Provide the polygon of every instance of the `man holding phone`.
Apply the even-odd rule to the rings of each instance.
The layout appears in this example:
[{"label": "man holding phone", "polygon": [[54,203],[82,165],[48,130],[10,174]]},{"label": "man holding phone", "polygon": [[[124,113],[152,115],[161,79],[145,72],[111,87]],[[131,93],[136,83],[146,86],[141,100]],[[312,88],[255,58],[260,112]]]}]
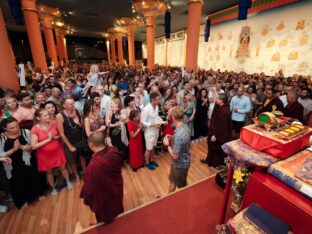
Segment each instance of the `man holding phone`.
[{"label": "man holding phone", "polygon": [[153,92],[151,93],[150,94],[150,103],[146,105],[142,111],[141,117],[141,121],[145,127],[144,131],[144,135],[146,144],[146,148],[144,156],[145,156],[145,166],[150,170],[156,170],[154,169],[159,165],[155,162],[153,160],[155,153],[154,147],[156,146],[159,135],[160,123],[162,120],[159,116],[159,110],[158,105],[160,104],[161,100],[160,94],[157,92]]}]

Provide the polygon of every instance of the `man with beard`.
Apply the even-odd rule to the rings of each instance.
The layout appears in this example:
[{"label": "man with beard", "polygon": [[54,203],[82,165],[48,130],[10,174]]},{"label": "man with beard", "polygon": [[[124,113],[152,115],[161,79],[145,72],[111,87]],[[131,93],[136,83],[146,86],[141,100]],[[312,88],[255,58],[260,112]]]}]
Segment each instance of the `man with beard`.
[{"label": "man with beard", "polygon": [[21,128],[31,129],[33,125],[33,119],[35,111],[35,109],[33,106],[33,100],[29,93],[27,92],[23,92],[19,94],[17,98],[20,102],[20,106],[14,114],[13,116],[19,123]]},{"label": "man with beard", "polygon": [[233,135],[235,139],[239,138],[240,131],[243,126],[244,128],[245,122],[245,120],[252,107],[251,104],[250,98],[244,95],[244,89],[243,87],[239,87],[237,91],[237,95],[232,98],[230,104],[230,109],[232,113],[231,117],[232,121]]},{"label": "man with beard", "polygon": [[312,101],[310,97],[310,90],[306,88],[302,88],[300,92],[300,98],[299,96],[298,101],[304,108],[304,121],[307,121],[308,114],[311,110],[312,112]]},{"label": "man with beard", "polygon": [[281,100],[277,97],[275,95],[272,89],[266,89],[265,93],[266,97],[263,104],[259,110],[258,109],[257,115],[258,115],[264,112],[272,112],[272,107],[275,106],[276,106],[276,110],[284,112],[283,111],[283,104]]},{"label": "man with beard", "polygon": [[68,162],[69,170],[73,172],[79,185],[80,181],[77,170],[77,160],[80,156],[81,164],[84,171],[86,163],[84,158],[82,158],[83,144],[82,140],[83,134],[83,130],[82,126],[83,126],[81,115],[78,110],[76,110],[74,106],[75,102],[72,97],[67,97],[62,100],[61,106],[63,107],[63,111],[62,111],[56,115],[56,122],[58,131],[64,143],[66,157]]},{"label": "man with beard", "polygon": [[84,179],[84,184],[81,191],[80,197],[84,199],[84,203],[95,213],[97,222],[101,222],[110,223],[119,214],[123,212],[123,181],[121,172],[121,168],[123,164],[122,157],[116,148],[104,145],[105,137],[105,133],[97,131],[92,133],[89,138],[89,146],[94,154],[85,172]]}]

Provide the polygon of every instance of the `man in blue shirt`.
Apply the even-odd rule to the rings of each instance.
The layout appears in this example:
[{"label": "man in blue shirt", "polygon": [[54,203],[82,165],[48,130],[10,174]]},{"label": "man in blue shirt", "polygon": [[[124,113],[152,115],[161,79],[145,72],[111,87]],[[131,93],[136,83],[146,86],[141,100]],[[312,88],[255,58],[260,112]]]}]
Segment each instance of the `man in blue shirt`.
[{"label": "man in blue shirt", "polygon": [[244,89],[243,87],[239,87],[237,93],[237,95],[233,97],[230,103],[230,109],[232,113],[231,117],[232,121],[232,129],[234,130],[235,134],[234,133],[235,139],[239,138],[240,131],[243,126],[244,126],[245,120],[247,116],[251,109],[251,103],[250,98],[244,95]]},{"label": "man in blue shirt", "polygon": [[124,79],[125,78],[120,78],[119,82],[117,84],[117,88],[123,90],[124,90],[124,94],[126,95],[128,91],[129,87],[128,81],[127,83]]}]

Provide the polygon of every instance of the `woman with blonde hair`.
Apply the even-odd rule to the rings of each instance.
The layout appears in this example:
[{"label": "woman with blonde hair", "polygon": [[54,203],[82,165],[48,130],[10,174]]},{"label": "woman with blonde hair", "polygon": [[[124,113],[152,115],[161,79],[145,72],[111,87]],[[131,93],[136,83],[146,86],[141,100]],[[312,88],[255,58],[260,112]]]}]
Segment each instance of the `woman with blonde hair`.
[{"label": "woman with blonde hair", "polygon": [[58,168],[61,172],[67,183],[68,190],[72,190],[72,185],[69,180],[69,176],[66,167],[66,159],[63,146],[59,140],[60,138],[56,125],[55,121],[51,121],[50,115],[48,111],[44,109],[37,109],[34,115],[34,119],[37,123],[31,130],[31,146],[33,150],[37,150],[37,159],[38,171],[46,171],[47,175],[47,180],[51,188],[51,195],[53,196],[57,194],[55,187],[53,172],[53,168]]},{"label": "woman with blonde hair", "polygon": [[125,152],[126,148],[125,144],[122,141],[122,123],[123,125],[121,114],[121,102],[119,98],[113,98],[111,101],[110,108],[106,116],[106,125],[108,129],[109,133],[110,134],[108,134],[111,139],[112,145],[116,147],[117,147],[120,152]]}]

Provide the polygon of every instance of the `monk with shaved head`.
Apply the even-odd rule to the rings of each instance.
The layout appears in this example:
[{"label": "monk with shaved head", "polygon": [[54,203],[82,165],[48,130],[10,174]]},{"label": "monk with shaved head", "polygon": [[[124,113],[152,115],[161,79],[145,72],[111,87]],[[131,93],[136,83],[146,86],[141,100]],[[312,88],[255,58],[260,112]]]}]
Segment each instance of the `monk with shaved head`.
[{"label": "monk with shaved head", "polygon": [[84,184],[81,192],[80,197],[84,199],[84,204],[88,205],[95,214],[98,222],[110,223],[117,215],[123,212],[123,181],[121,173],[122,161],[122,156],[115,147],[112,147],[109,138],[106,138],[105,132],[96,131],[89,136],[88,143],[90,148],[94,154],[85,172],[84,179]]}]

